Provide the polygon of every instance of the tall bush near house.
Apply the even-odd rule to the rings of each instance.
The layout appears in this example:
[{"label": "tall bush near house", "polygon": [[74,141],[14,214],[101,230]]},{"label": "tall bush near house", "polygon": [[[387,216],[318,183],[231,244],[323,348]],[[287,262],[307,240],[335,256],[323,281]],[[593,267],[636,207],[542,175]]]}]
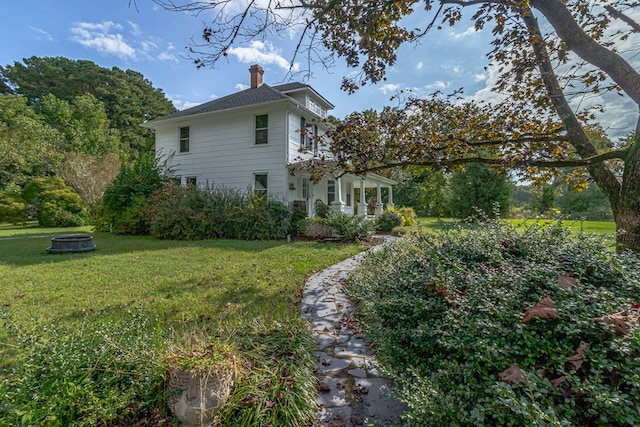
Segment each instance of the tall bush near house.
[{"label": "tall bush near house", "polygon": [[630,254],[614,254],[599,240],[585,236],[575,240],[560,225],[544,228],[534,225],[521,234],[511,227],[495,221],[473,228],[449,231],[438,236],[417,235],[403,239],[367,257],[360,268],[350,276],[348,289],[372,338],[378,345],[379,357],[395,376],[401,398],[411,407],[404,420],[414,425],[640,425],[639,364],[640,328],[637,321],[640,290],[640,268],[637,257]]},{"label": "tall bush near house", "polygon": [[67,186],[61,178],[55,177],[51,178],[36,178],[29,182],[24,188],[22,194],[23,199],[35,208],[35,213],[40,225],[46,227],[60,227],[84,225],[86,217],[86,206],[81,198],[71,187]]},{"label": "tall bush near house", "polygon": [[162,239],[195,240],[217,238],[227,238],[249,240],[283,239],[290,228],[291,212],[284,204],[264,196],[259,196],[250,191],[242,192],[222,187],[209,188],[185,187],[176,184],[166,183],[161,190],[149,198],[146,209],[146,217],[149,221],[151,235]]},{"label": "tall bush near house", "polygon": [[104,193],[102,205],[103,209],[102,223],[97,227],[104,231],[111,229],[132,234],[148,234],[150,225],[146,216],[147,198],[162,188],[163,183],[168,182],[170,172],[161,160],[156,158],[153,152],[143,154],[131,164],[122,166],[119,173]]}]

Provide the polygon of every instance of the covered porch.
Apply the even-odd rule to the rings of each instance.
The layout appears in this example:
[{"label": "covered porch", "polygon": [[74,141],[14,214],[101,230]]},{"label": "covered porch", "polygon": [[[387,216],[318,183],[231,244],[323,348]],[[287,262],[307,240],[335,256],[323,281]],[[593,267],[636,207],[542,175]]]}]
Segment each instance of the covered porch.
[{"label": "covered porch", "polygon": [[319,182],[312,182],[310,174],[303,171],[290,169],[287,197],[289,202],[304,210],[308,216],[316,216],[315,207],[321,203],[329,205],[336,211],[361,216],[374,217],[380,215],[386,206],[394,206],[393,199],[393,186],[397,182],[382,176],[370,173],[365,176],[348,174],[338,177],[325,176]]}]

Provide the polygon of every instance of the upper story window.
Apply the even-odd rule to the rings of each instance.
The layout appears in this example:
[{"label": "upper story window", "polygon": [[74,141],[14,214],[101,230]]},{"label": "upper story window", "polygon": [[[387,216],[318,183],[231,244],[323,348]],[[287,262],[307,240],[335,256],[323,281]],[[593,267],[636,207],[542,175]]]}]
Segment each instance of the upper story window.
[{"label": "upper story window", "polygon": [[255,144],[268,144],[268,114],[264,114],[255,116]]},{"label": "upper story window", "polygon": [[317,103],[312,99],[309,99],[308,106],[309,109],[323,118],[326,117],[326,109],[323,108]]},{"label": "upper story window", "polygon": [[179,132],[179,151],[180,153],[184,153],[189,152],[190,127],[180,127]]}]

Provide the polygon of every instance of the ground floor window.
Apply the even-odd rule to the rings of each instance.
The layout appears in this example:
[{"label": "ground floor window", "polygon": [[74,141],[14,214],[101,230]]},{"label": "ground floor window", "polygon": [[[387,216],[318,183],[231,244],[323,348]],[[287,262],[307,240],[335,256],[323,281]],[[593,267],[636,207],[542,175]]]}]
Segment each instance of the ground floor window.
[{"label": "ground floor window", "polygon": [[185,184],[188,186],[196,186],[197,184],[197,177],[193,176],[189,176],[185,177]]},{"label": "ground floor window", "polygon": [[327,185],[327,203],[330,204],[336,200],[336,181],[334,180],[328,180]]},{"label": "ground floor window", "polygon": [[351,207],[352,205],[352,182],[347,182],[346,185],[346,205],[347,207]]},{"label": "ground floor window", "polygon": [[261,196],[266,196],[268,191],[268,177],[267,173],[255,173],[254,176],[254,194]]},{"label": "ground floor window", "polygon": [[306,200],[310,198],[310,182],[309,178],[302,178],[302,186],[301,184],[302,191],[302,195],[301,193],[302,199]]}]

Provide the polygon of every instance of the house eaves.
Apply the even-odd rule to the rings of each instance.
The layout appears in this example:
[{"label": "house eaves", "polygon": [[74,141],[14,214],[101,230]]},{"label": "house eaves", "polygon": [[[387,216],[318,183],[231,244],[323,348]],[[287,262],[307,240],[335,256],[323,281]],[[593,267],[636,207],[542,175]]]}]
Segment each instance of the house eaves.
[{"label": "house eaves", "polygon": [[287,83],[272,87],[282,93],[287,94],[295,92],[301,92],[309,90],[327,105],[323,106],[328,109],[332,109],[336,107],[335,106],[310,86],[302,83],[295,82],[293,83]]},{"label": "house eaves", "polygon": [[272,104],[283,101],[291,101],[296,102],[292,98],[265,84],[257,88],[251,88],[238,92],[180,111],[146,122],[141,126],[154,129],[157,124],[174,122],[189,118],[198,117],[206,114],[227,111],[231,111],[247,107]]}]

